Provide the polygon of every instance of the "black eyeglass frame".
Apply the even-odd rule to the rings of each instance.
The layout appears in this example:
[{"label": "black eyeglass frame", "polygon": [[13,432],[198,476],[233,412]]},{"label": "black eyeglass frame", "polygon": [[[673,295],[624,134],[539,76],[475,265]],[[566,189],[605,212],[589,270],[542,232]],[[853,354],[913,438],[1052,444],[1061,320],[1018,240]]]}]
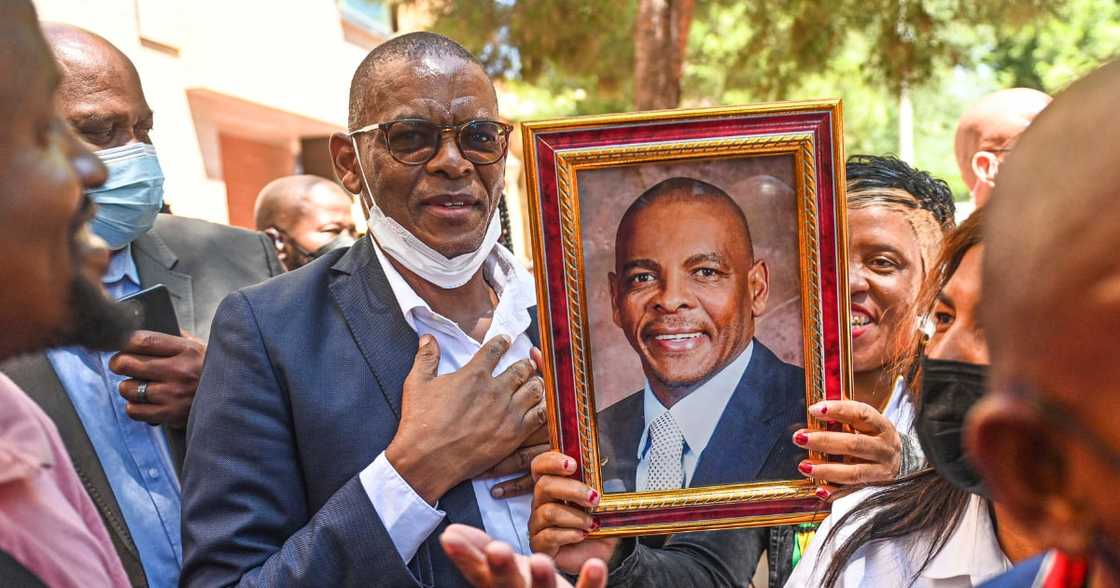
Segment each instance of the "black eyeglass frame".
[{"label": "black eyeglass frame", "polygon": [[[389,134],[393,126],[403,123],[419,123],[433,127],[437,129],[440,140],[445,133],[453,132],[457,148],[464,158],[477,165],[490,165],[500,161],[508,154],[509,139],[514,127],[512,125],[491,119],[475,119],[455,125],[441,125],[425,119],[410,118],[370,124],[348,132],[351,137],[359,134],[376,131],[380,131],[387,149],[393,159],[401,164],[414,166],[425,165],[439,153],[440,147],[438,142],[430,155],[422,161],[414,162],[402,160],[394,151],[389,142]],[[477,161],[468,156],[468,151],[462,147],[462,133],[468,126],[478,123],[489,123],[494,124],[502,131],[502,135],[505,139],[500,153],[492,161]]]}]

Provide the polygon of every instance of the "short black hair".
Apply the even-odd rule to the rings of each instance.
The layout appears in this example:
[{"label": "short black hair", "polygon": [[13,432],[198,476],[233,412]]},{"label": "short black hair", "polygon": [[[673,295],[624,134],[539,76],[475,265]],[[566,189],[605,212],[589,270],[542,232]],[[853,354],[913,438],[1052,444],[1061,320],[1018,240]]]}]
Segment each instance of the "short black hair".
[{"label": "short black hair", "polygon": [[664,180],[647,189],[632,202],[623,215],[616,232],[616,244],[624,228],[638,212],[662,200],[669,199],[680,201],[691,199],[698,200],[702,199],[727,205],[733,210],[733,216],[739,221],[747,239],[748,251],[753,258],[753,243],[748,221],[742,209],[726,191],[710,183],[692,178],[680,176]]},{"label": "short black hair", "polygon": [[847,188],[850,192],[880,189],[899,189],[908,192],[919,202],[921,207],[931,213],[943,228],[952,228],[955,224],[955,206],[951,190],[946,182],[912,166],[896,157],[860,154],[849,157],[846,167]]},{"label": "short black hair", "polygon": [[380,78],[376,70],[385,63],[398,59],[417,60],[427,56],[455,57],[477,65],[484,69],[482,63],[463,46],[451,39],[435,33],[422,31],[409,33],[390,39],[371,50],[355,70],[350,87],[348,123],[351,130],[362,124],[361,118],[367,107],[371,88]]}]

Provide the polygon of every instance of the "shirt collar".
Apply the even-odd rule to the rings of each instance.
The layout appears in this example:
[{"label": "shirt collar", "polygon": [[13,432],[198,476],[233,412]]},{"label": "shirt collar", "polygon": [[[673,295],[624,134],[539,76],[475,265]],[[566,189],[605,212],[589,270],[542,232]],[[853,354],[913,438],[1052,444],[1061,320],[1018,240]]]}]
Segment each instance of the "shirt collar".
[{"label": "shirt collar", "polygon": [[973,585],[977,585],[991,577],[1011,568],[1011,563],[1000,548],[996,532],[990,516],[987,502],[975,495],[970,495],[968,504],[959,524],[941,551],[931,562],[921,575],[931,579],[947,579],[957,577],[969,577]]},{"label": "shirt collar", "polygon": [[[714,432],[727,404],[734,393],[752,357],[754,344],[753,339],[742,353],[715,375],[673,405],[669,410],[683,435],[689,451],[697,455],[704,450]],[[649,448],[647,443],[650,425],[667,409],[653,393],[647,378],[643,395],[645,427],[638,445],[638,460],[642,459]]]},{"label": "shirt collar", "polygon": [[[499,299],[489,332],[489,337],[505,334],[515,339],[528,328],[531,320],[527,310],[536,305],[534,282],[532,276],[503,245],[497,244],[482,265],[483,276],[494,290]],[[375,253],[401,311],[408,325],[416,331],[416,320],[419,315],[425,318],[434,317],[450,323],[449,320],[434,312],[425,300],[417,294],[388,259],[374,239],[370,236]]]},{"label": "shirt collar", "polygon": [[104,285],[109,286],[118,283],[126,278],[136,285],[140,284],[137,268],[131,252],[131,243],[122,248],[122,249],[112,252],[108,267],[102,279]]}]

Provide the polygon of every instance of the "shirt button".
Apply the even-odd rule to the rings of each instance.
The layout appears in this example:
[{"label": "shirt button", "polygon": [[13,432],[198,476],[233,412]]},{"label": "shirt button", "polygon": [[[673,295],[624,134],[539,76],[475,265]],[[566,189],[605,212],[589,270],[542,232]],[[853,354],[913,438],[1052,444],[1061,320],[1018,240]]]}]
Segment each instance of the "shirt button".
[{"label": "shirt button", "polygon": [[158,469],[154,468],[150,468],[146,471],[150,478],[154,479],[158,479],[160,476]]}]

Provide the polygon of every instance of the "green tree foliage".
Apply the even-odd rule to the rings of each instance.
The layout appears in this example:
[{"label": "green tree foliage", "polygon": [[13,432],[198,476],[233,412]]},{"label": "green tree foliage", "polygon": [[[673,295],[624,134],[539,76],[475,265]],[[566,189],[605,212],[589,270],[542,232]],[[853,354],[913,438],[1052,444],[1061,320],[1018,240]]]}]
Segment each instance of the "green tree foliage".
[{"label": "green tree foliage", "polygon": [[[951,149],[957,117],[968,103],[1000,87],[1029,86],[1052,93],[1117,54],[1120,47],[1120,0],[734,0],[697,0],[685,56],[681,102],[683,106],[738,104],[777,99],[840,97],[844,98],[847,152],[890,153],[898,150],[898,90],[904,82],[912,90],[917,165],[949,180],[959,198],[965,196]],[[632,110],[634,37],[637,0],[429,0],[435,19],[433,29],[456,39],[480,56],[507,93],[516,94],[514,117],[556,116]]]}]

